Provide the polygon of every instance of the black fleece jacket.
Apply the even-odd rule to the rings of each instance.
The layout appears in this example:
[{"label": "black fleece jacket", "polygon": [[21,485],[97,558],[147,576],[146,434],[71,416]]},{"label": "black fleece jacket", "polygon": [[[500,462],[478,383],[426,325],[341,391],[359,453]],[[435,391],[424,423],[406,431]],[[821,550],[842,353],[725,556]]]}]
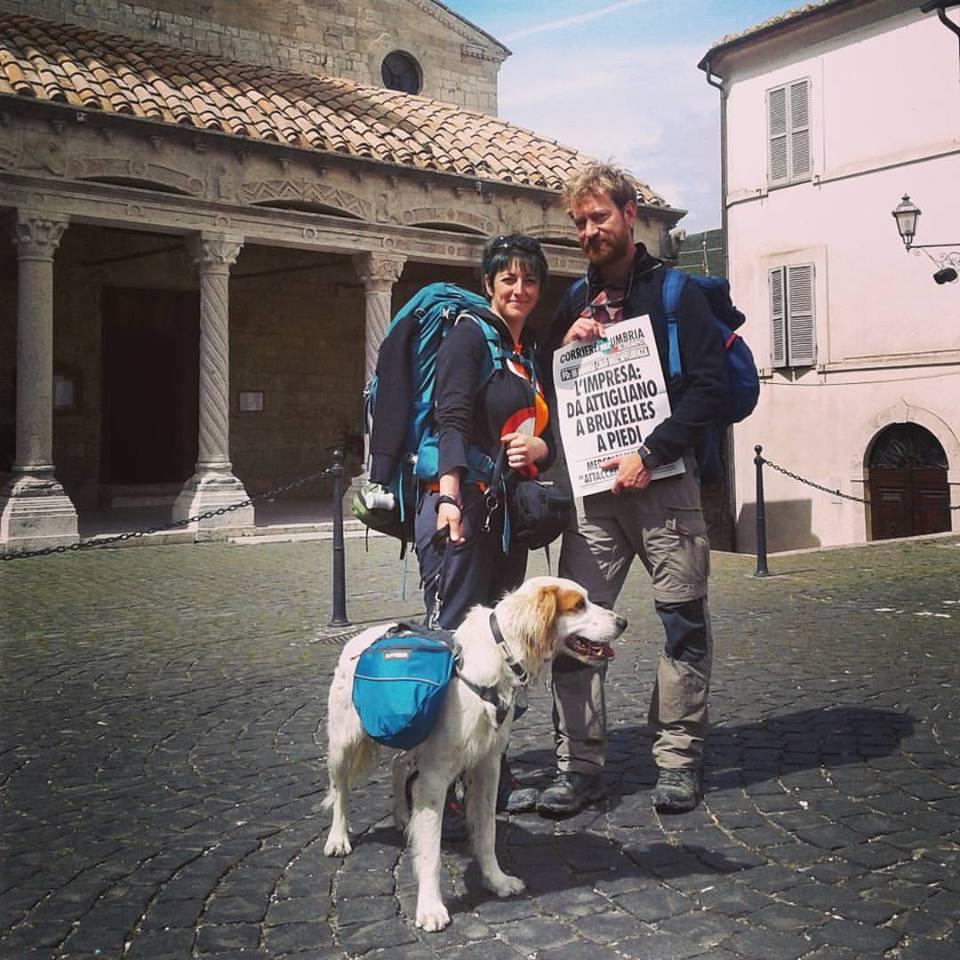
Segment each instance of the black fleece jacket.
[{"label": "black fleece jacket", "polygon": [[[671,408],[671,416],[656,427],[644,441],[658,464],[671,462],[694,447],[700,429],[723,419],[728,403],[728,382],[720,339],[704,295],[693,282],[685,283],[677,306],[677,321],[682,373],[673,379],[669,375],[667,323],[663,308],[662,288],[665,270],[661,261],[651,256],[643,244],[637,244],[633,264],[627,285],[622,316],[628,318],[646,314],[650,315]],[[539,367],[543,374],[545,390],[555,410],[552,379],[552,355],[584,308],[604,286],[598,270],[590,267],[586,284],[578,282],[570,288],[557,309],[541,353]]]}]

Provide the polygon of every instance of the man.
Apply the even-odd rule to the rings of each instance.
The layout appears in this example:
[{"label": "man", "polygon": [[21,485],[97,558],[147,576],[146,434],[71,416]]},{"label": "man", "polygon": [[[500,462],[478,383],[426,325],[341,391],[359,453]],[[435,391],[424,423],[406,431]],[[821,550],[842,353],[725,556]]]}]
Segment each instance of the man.
[{"label": "man", "polygon": [[[695,283],[684,284],[677,311],[682,374],[669,378],[667,328],[662,303],[663,265],[640,244],[633,245],[637,185],[627,173],[608,165],[594,164],[572,175],[564,194],[580,245],[589,261],[587,282],[574,283],[559,306],[545,344],[542,370],[549,382],[553,350],[574,340],[592,340],[601,334],[605,323],[650,314],[672,413],[652,431],[638,450],[603,464],[611,473],[611,490],[578,500],[576,527],[564,533],[559,564],[559,575],[579,581],[601,605],[613,607],[635,556],[651,576],[655,605],[666,633],[648,716],[656,736],[653,751],[659,773],[653,799],[657,811],[677,813],[694,809],[700,801],[703,746],[708,724],[707,703],[711,669],[712,639],[707,600],[709,549],[693,450],[699,428],[720,419],[727,404],[725,362],[709,307]],[[606,750],[605,665],[594,668],[560,656],[552,669],[558,776],[538,797],[538,812],[555,817],[570,815],[605,794],[601,776]],[[684,474],[651,481],[651,470],[683,457]]]}]

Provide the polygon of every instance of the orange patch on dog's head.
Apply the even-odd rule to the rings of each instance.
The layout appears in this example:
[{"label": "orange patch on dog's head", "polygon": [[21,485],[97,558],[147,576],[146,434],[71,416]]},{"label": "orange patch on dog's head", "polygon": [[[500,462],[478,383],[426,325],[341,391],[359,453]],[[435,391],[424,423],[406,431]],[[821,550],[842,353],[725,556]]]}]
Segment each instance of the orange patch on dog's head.
[{"label": "orange patch on dog's head", "polygon": [[583,593],[579,591],[570,589],[557,590],[557,614],[571,613],[583,607],[586,599]]}]

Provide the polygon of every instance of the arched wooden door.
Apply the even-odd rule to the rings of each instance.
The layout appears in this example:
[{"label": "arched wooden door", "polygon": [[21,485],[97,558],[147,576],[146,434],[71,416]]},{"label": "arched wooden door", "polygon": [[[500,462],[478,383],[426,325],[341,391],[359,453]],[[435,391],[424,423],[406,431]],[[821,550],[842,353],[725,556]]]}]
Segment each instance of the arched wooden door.
[{"label": "arched wooden door", "polygon": [[934,435],[916,424],[903,423],[889,425],[875,439],[869,458],[869,498],[871,503],[872,539],[876,540],[948,531],[952,528],[949,508],[948,465],[944,450]]}]

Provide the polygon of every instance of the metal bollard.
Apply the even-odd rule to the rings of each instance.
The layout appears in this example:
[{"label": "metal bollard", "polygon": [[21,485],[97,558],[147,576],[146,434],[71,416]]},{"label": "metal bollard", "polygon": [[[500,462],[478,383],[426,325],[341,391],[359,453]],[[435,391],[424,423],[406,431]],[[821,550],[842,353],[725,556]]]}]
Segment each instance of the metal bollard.
[{"label": "metal bollard", "polygon": [[758,445],[755,448],[755,455],[754,461],[756,469],[756,569],[755,576],[760,577],[768,576],[765,513],[762,469],[764,461],[762,454],[762,446]]},{"label": "metal bollard", "polygon": [[333,463],[330,470],[333,479],[332,486],[333,558],[333,609],[329,626],[348,626],[350,622],[346,614],[345,587],[345,560],[343,518],[343,451],[337,448],[333,453]]}]

